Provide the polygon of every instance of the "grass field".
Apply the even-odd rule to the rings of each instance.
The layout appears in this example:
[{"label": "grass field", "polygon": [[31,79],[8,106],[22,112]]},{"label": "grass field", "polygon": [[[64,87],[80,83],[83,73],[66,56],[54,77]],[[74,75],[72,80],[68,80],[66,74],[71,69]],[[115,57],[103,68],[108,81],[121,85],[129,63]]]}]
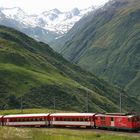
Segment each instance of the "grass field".
[{"label": "grass field", "polygon": [[134,137],[121,135],[109,134],[101,134],[93,131],[81,130],[82,131],[78,130],[63,129],[59,129],[39,128],[20,128],[4,127],[0,127],[0,140],[139,140],[140,138],[138,137]]}]

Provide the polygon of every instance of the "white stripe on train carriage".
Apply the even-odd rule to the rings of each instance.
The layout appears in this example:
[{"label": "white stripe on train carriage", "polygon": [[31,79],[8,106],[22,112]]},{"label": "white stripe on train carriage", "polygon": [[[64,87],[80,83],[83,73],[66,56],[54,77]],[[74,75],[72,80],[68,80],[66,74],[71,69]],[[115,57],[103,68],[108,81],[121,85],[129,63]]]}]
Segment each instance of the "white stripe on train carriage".
[{"label": "white stripe on train carriage", "polygon": [[78,117],[76,116],[81,117],[92,117],[96,114],[94,113],[53,113],[49,115],[52,117],[64,117],[69,116]]},{"label": "white stripe on train carriage", "polygon": [[44,114],[21,114],[9,115],[5,115],[4,118],[11,118],[22,117],[20,118],[25,117],[48,117],[49,114],[47,113],[48,114],[42,113]]},{"label": "white stripe on train carriage", "polygon": [[45,121],[36,121],[34,122],[6,122],[5,125],[48,125],[48,120],[47,122]]},{"label": "white stripe on train carriage", "polygon": [[94,122],[80,122],[72,121],[74,122],[68,121],[50,121],[50,124],[53,125],[70,125],[83,126],[94,126]]}]

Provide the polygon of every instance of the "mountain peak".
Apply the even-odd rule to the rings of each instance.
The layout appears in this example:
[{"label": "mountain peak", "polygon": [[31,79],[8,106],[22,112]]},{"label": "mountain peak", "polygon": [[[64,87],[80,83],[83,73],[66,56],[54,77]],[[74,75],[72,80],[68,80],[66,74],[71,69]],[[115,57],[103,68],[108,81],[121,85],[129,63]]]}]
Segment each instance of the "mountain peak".
[{"label": "mountain peak", "polygon": [[80,14],[80,12],[78,8],[74,8],[71,12],[74,16],[76,16]]},{"label": "mountain peak", "polygon": [[19,7],[7,8],[3,8],[3,7],[0,9],[1,11],[6,17],[14,19],[16,18],[20,18],[20,19],[24,17],[25,17],[26,13],[20,8]]},{"label": "mountain peak", "polygon": [[42,12],[42,15],[47,16],[49,14],[53,14],[58,15],[62,13],[61,11],[56,8],[53,9],[48,11],[46,11]]},{"label": "mountain peak", "polygon": [[51,12],[53,12],[57,14],[60,14],[62,12],[56,8],[54,9],[52,9]]},{"label": "mountain peak", "polygon": [[6,10],[12,10],[25,12],[19,7],[14,7],[10,8],[0,7],[0,10],[3,10],[1,11]]}]

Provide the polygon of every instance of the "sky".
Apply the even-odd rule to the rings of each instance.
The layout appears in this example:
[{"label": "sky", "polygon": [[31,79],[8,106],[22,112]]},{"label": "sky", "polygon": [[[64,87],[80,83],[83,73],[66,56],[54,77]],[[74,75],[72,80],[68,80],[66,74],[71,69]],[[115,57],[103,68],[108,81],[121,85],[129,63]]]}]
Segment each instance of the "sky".
[{"label": "sky", "polygon": [[46,11],[56,8],[60,10],[61,11],[67,11],[71,10],[76,7],[80,9],[88,8],[89,7],[93,5],[98,6],[102,5],[109,0],[0,0],[0,7],[5,7],[9,8],[14,7],[19,7],[29,14],[38,14],[44,11]]}]

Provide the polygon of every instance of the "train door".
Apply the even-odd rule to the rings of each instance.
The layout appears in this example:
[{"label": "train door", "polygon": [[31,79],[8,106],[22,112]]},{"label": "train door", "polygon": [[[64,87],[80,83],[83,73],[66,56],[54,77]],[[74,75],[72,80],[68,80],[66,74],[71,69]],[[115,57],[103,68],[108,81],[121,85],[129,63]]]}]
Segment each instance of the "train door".
[{"label": "train door", "polygon": [[112,127],[116,126],[114,124],[114,118],[112,116],[110,119],[110,123]]},{"label": "train door", "polygon": [[138,128],[139,126],[139,117],[138,116],[134,116],[133,118],[132,116],[132,127],[134,128]]},{"label": "train door", "polygon": [[51,120],[51,125],[50,123],[51,126],[55,124],[56,122],[57,120],[58,122],[58,117],[56,117],[52,116],[50,120]]},{"label": "train door", "polygon": [[48,126],[49,125],[48,120],[48,116],[46,117],[44,117],[45,126]]},{"label": "train door", "polygon": [[100,118],[101,122],[101,126],[105,127],[106,125],[106,117],[105,116],[101,116]]},{"label": "train door", "polygon": [[95,125],[95,117],[96,116],[92,117],[88,120],[91,121],[91,125],[90,123],[91,127],[94,127]]}]

